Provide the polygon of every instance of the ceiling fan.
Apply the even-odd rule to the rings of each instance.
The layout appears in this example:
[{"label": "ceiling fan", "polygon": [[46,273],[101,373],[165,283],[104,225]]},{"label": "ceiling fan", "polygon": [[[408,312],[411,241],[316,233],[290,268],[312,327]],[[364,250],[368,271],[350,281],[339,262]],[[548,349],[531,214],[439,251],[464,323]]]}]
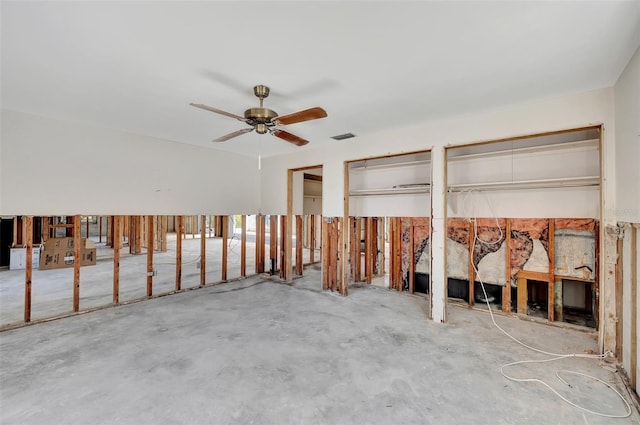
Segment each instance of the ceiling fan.
[{"label": "ceiling fan", "polygon": [[254,87],[254,93],[260,100],[260,106],[247,109],[244,113],[244,117],[215,108],[203,104],[191,103],[189,105],[205,110],[233,118],[246,123],[251,126],[228,134],[213,140],[213,142],[223,142],[241,135],[255,130],[258,134],[264,134],[268,132],[273,135],[297,146],[303,146],[310,142],[293,134],[275,127],[327,117],[326,111],[319,107],[311,108],[286,115],[280,116],[273,110],[263,107],[263,100],[268,97],[270,91],[269,87],[262,85],[258,85]]}]

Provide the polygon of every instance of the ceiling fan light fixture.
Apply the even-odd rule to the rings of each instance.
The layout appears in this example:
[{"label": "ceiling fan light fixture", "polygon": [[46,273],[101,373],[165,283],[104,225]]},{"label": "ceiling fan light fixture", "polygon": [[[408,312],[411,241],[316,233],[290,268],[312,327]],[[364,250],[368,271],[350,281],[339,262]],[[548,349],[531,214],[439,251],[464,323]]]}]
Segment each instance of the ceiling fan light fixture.
[{"label": "ceiling fan light fixture", "polygon": [[259,134],[265,134],[268,132],[268,128],[267,124],[261,123],[259,123],[255,125],[255,131]]}]

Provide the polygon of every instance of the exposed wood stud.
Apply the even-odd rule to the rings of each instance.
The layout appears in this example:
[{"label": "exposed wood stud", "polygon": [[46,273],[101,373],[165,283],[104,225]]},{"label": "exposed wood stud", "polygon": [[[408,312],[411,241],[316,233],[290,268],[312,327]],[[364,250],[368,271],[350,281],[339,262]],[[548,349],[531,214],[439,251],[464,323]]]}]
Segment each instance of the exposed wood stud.
[{"label": "exposed wood stud", "polygon": [[120,253],[122,238],[122,216],[114,216],[113,227],[114,231],[113,248],[113,277],[112,300],[113,304],[119,304],[119,289],[120,267]]},{"label": "exposed wood stud", "polygon": [[247,216],[242,214],[241,219],[241,241],[240,270],[241,277],[246,277],[246,268],[247,246]]},{"label": "exposed wood stud", "polygon": [[265,256],[266,252],[265,247],[265,229],[266,225],[265,223],[266,217],[260,214],[256,216],[256,227],[255,258],[255,274],[264,273],[265,269]]},{"label": "exposed wood stud", "polygon": [[183,216],[181,215],[176,217],[176,223],[175,227],[176,235],[176,264],[175,287],[176,291],[181,289],[182,265],[182,238],[184,233],[183,224]]},{"label": "exposed wood stud", "polygon": [[371,250],[373,258],[372,259],[372,275],[379,275],[379,243],[378,245],[379,238],[378,234],[379,230],[379,217],[372,217],[371,240]]},{"label": "exposed wood stud", "polygon": [[385,223],[386,221],[384,217],[379,218],[379,233],[378,231],[379,239],[378,246],[380,247],[379,264],[379,275],[384,276],[386,272],[385,268],[386,256],[386,238]]},{"label": "exposed wood stud", "polygon": [[527,279],[524,277],[520,277],[521,273],[519,273],[517,280],[517,313],[519,314],[526,315],[527,313],[528,296],[527,289]]},{"label": "exposed wood stud", "polygon": [[98,216],[99,228],[99,243],[102,243],[103,222],[103,218],[102,216]]},{"label": "exposed wood stud", "polygon": [[74,274],[73,297],[73,312],[79,312],[80,280],[81,254],[81,216],[77,215],[73,221],[74,227],[73,226],[74,249]]},{"label": "exposed wood stud", "polygon": [[309,255],[310,262],[312,265],[315,261],[316,236],[316,228],[315,224],[316,220],[316,216],[312,214],[309,217],[310,226],[309,234],[310,232]]},{"label": "exposed wood stud", "polygon": [[323,290],[329,290],[329,260],[328,245],[326,242],[328,238],[328,224],[324,218],[323,218],[321,222],[321,262],[322,278]]},{"label": "exposed wood stud", "polygon": [[33,251],[33,216],[28,216],[23,218],[26,224],[25,238],[26,246],[25,278],[24,318],[24,322],[30,322],[31,320],[32,283]]},{"label": "exposed wood stud", "polygon": [[396,218],[396,230],[395,234],[396,240],[396,253],[395,251],[396,261],[395,265],[396,269],[395,272],[397,285],[396,288],[399,291],[403,291],[403,279],[401,271],[402,269],[402,227],[400,218]]},{"label": "exposed wood stud", "polygon": [[[201,219],[200,239],[201,237],[200,244],[200,286],[204,286],[206,282],[206,216],[202,214]],[[194,229],[197,227],[197,221],[195,226],[191,228]],[[192,222],[193,225],[193,219]]]},{"label": "exposed wood stud", "polygon": [[473,218],[469,223],[469,264],[468,268],[469,280],[469,289],[468,287],[469,299],[468,304],[470,307],[474,306],[475,300],[475,282],[476,278],[474,253],[475,251],[476,229],[476,218]]},{"label": "exposed wood stud", "polygon": [[46,242],[50,237],[50,230],[51,232],[50,225],[50,217],[44,216],[46,217],[42,217],[43,228],[42,233],[42,242]]},{"label": "exposed wood stud", "polygon": [[292,279],[287,273],[291,271],[291,260],[292,262],[290,245],[287,241],[291,242],[290,234],[287,230],[289,225],[286,214],[285,215],[280,216],[280,224],[279,228],[280,234],[279,240],[280,266],[279,274],[280,278],[288,282]]},{"label": "exposed wood stud", "polygon": [[415,257],[414,234],[414,223],[413,218],[409,218],[409,230],[408,228],[409,236],[409,254],[408,252],[409,260],[409,276],[408,280],[409,286],[409,293],[413,294],[415,291]]},{"label": "exposed wood stud", "polygon": [[153,265],[154,243],[154,216],[150,214],[147,218],[147,284],[147,296],[151,297],[153,294]]},{"label": "exposed wood stud", "polygon": [[90,235],[90,229],[89,216],[86,216],[86,238],[89,239]]},{"label": "exposed wood stud", "polygon": [[554,220],[550,218],[548,221],[548,260],[549,262],[547,282],[548,280],[548,320],[552,323],[555,319],[554,315],[555,309],[555,291],[554,287],[555,283],[555,278],[554,274],[555,270],[554,263],[555,265],[555,224]]},{"label": "exposed wood stud", "polygon": [[371,267],[371,263],[370,259],[372,254],[371,251],[370,237],[371,235],[370,229],[371,225],[371,217],[365,217],[364,220],[364,274],[365,280],[369,285],[371,282],[371,274],[372,272]]},{"label": "exposed wood stud", "polygon": [[303,275],[303,243],[304,239],[303,234],[303,219],[301,215],[296,215],[296,275],[301,276]]},{"label": "exposed wood stud", "polygon": [[357,282],[362,282],[362,254],[361,250],[362,232],[362,224],[363,222],[361,218],[356,218],[355,221],[354,247],[356,259],[355,258],[356,263],[355,276],[354,280]]},{"label": "exposed wood stud", "polygon": [[270,237],[269,246],[270,252],[270,266],[269,266],[271,275],[272,274],[273,276],[278,268],[277,260],[278,244],[278,235],[277,231],[278,225],[278,215],[270,215],[269,225]]},{"label": "exposed wood stud", "polygon": [[227,281],[227,271],[228,249],[228,245],[229,223],[229,216],[225,215],[221,217],[221,234],[222,238],[221,242],[222,246],[221,272],[221,281]]},{"label": "exposed wood stud", "polygon": [[511,222],[510,218],[506,218],[505,237],[504,245],[505,243],[506,260],[506,283],[502,290],[502,311],[505,313],[511,313],[511,286],[512,282],[511,271]]}]

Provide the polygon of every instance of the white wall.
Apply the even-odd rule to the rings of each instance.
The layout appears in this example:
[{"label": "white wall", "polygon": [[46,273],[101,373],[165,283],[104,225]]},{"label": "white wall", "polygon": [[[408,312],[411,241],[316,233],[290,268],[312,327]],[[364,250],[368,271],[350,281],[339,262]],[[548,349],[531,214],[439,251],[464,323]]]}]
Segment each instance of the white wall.
[{"label": "white wall", "polygon": [[[640,49],[638,49],[619,78],[614,88],[615,97],[616,155],[616,180],[617,202],[613,211],[618,222],[640,223],[640,66]],[[617,254],[622,257],[623,272],[623,309],[622,326],[623,330],[622,353],[623,367],[628,375],[636,374],[636,379],[640,378],[640,349],[636,354],[636,370],[630,370],[631,364],[631,344],[634,337],[637,341],[638,335],[631,335],[631,301],[632,273],[631,226],[625,225],[623,244],[623,252]],[[636,329],[640,329],[640,313],[636,318]],[[638,237],[636,250],[640,253],[640,237]],[[638,290],[636,302],[640,305],[640,292]],[[640,262],[637,258],[636,265]]]},{"label": "white wall", "polygon": [[[293,154],[263,159],[261,175],[262,199],[262,209],[264,213],[284,214],[286,210],[286,191],[277,189],[286,187],[286,169],[323,163],[324,169],[323,215],[328,216],[343,216],[343,161],[432,149],[437,146],[450,146],[526,135],[603,124],[605,130],[603,136],[603,164],[605,179],[603,193],[606,212],[615,209],[615,194],[614,151],[615,130],[613,124],[613,88],[587,92],[557,97],[445,120],[428,122],[387,132],[363,136],[347,141],[337,141],[329,147],[314,149],[303,149]],[[614,223],[614,217],[610,214],[603,218],[605,222]]]},{"label": "white wall", "polygon": [[640,223],[640,103],[640,49],[639,47],[614,86],[615,98],[616,162],[616,182],[617,202],[613,211],[618,221]]},{"label": "white wall", "polygon": [[255,160],[244,156],[148,137],[134,135],[75,122],[68,122],[2,109],[0,141],[0,215],[132,214],[255,214],[259,209],[259,176]]}]

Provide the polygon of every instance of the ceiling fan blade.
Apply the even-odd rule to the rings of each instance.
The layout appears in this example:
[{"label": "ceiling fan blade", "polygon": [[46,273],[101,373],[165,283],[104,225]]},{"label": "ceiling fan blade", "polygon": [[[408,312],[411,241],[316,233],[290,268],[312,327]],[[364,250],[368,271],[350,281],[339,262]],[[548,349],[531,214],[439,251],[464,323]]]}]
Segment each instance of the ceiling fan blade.
[{"label": "ceiling fan blade", "polygon": [[277,129],[270,131],[273,135],[297,146],[304,146],[310,142],[286,131]]},{"label": "ceiling fan blade", "polygon": [[228,134],[219,138],[212,140],[214,142],[223,142],[233,138],[252,131],[254,130],[253,126],[248,128],[242,129]]},{"label": "ceiling fan blade", "polygon": [[219,114],[233,118],[234,118],[240,121],[247,122],[246,118],[240,116],[235,114],[231,113],[215,108],[202,104],[190,103],[190,105],[198,108]]},{"label": "ceiling fan blade", "polygon": [[327,114],[325,110],[319,107],[316,107],[274,118],[273,120],[276,124],[283,125],[287,125],[295,123],[317,119],[327,117]]}]

